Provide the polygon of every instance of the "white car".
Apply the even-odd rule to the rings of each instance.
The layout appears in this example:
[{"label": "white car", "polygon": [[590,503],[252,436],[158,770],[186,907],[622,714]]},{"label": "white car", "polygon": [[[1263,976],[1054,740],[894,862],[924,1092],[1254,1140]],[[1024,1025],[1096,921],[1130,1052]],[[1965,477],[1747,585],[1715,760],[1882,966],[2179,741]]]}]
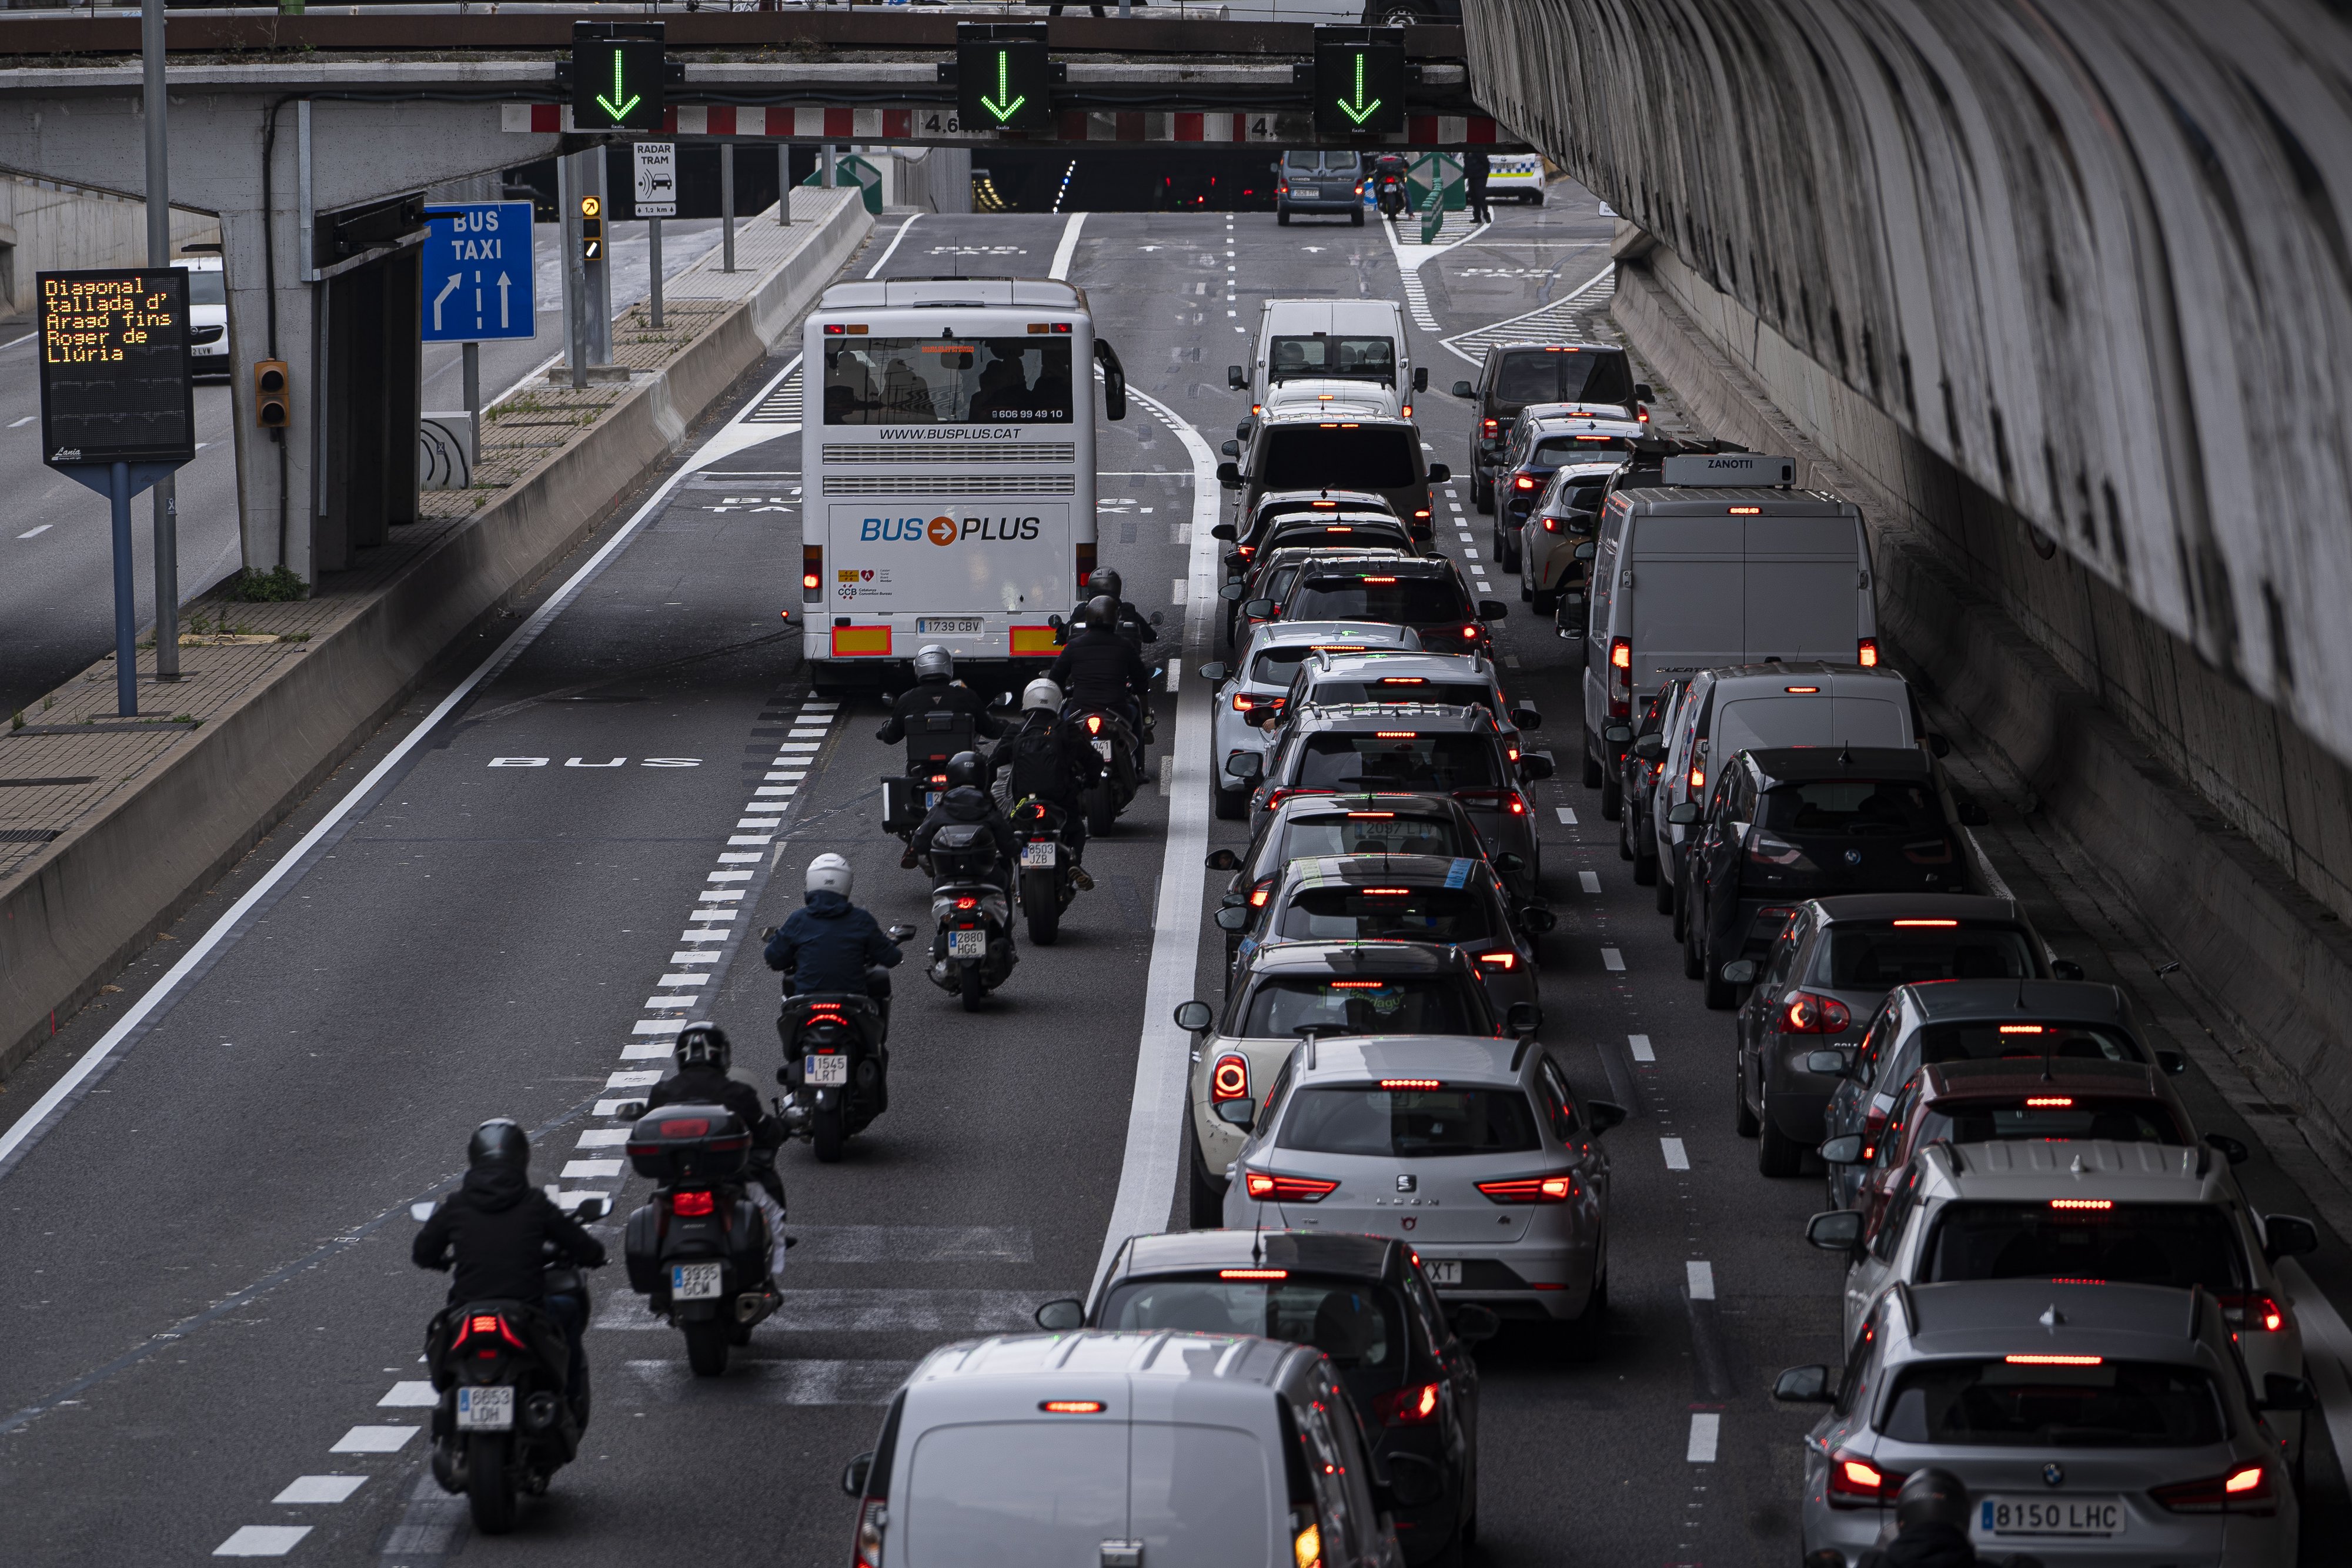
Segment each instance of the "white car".
[{"label": "white car", "polygon": [[1541,155],[1496,155],[1490,158],[1488,193],[1490,200],[1509,196],[1537,206],[1544,204],[1546,184]]},{"label": "white car", "polygon": [[1301,664],[1318,648],[1358,653],[1370,650],[1419,651],[1421,641],[1412,629],[1390,623],[1325,621],[1261,623],[1254,630],[1240,657],[1230,666],[1219,662],[1202,665],[1200,674],[1218,688],[1213,703],[1213,756],[1218,782],[1213,793],[1217,816],[1234,821],[1245,815],[1250,790],[1247,786],[1226,788],[1224,765],[1231,757],[1246,751],[1263,758],[1271,746],[1269,733],[1248,724],[1253,713],[1284,700]]},{"label": "white car", "polygon": [[216,251],[212,254],[184,254],[173,264],[188,269],[193,373],[198,377],[227,377],[231,371],[223,257]]}]

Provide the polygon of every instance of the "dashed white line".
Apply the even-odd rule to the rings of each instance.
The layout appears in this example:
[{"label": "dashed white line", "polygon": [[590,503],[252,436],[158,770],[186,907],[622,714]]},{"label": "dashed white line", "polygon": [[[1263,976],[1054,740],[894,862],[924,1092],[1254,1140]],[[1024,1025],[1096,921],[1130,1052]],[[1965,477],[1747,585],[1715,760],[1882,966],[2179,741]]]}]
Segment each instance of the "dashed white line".
[{"label": "dashed white line", "polygon": [[438,1404],[438,1396],[430,1380],[399,1381],[378,1401],[378,1407],[432,1407]]},{"label": "dashed white line", "polygon": [[1604,968],[1611,972],[1624,972],[1626,967],[1621,950],[1613,946],[1602,946],[1600,951]]},{"label": "dashed white line", "polygon": [[[663,1075],[660,1071],[625,1070],[614,1071],[608,1076],[604,1087],[609,1090],[625,1090],[649,1087],[658,1082]],[[602,1108],[601,1103],[596,1114],[603,1115],[613,1113]]]},{"label": "dashed white line", "polygon": [[1631,1053],[1636,1062],[1654,1062],[1656,1059],[1650,1037],[1643,1033],[1634,1033],[1628,1036]]},{"label": "dashed white line", "polygon": [[20,539],[29,539],[49,530],[54,525],[45,524],[37,526],[16,536]]},{"label": "dashed white line", "polygon": [[1578,819],[1574,809],[1566,807],[1556,808],[1558,818],[1561,824],[1570,826],[1578,826]]},{"label": "dashed white line", "polygon": [[1692,1416],[1685,1459],[1693,1463],[1712,1463],[1716,1461],[1720,1431],[1721,1415],[1712,1412],[1693,1412]]},{"label": "dashed white line", "polygon": [[415,1427],[360,1425],[353,1427],[331,1447],[331,1453],[396,1453],[421,1430]]},{"label": "dashed white line", "polygon": [[1684,1140],[1679,1137],[1662,1136],[1659,1141],[1666,1167],[1671,1170],[1687,1170],[1691,1168]]},{"label": "dashed white line", "polygon": [[345,1475],[316,1475],[299,1477],[272,1500],[273,1505],[333,1504],[347,1500],[364,1482],[367,1477]]},{"label": "dashed white line", "polygon": [[1686,1290],[1692,1301],[1711,1301],[1716,1299],[1716,1286],[1710,1261],[1700,1260],[1686,1260]]},{"label": "dashed white line", "polygon": [[1579,872],[1580,885],[1584,893],[1596,894],[1601,892],[1599,875],[1594,871],[1585,870]]},{"label": "dashed white line", "polygon": [[34,421],[38,418],[38,414],[29,414],[12,421],[6,428],[12,429],[18,428]]},{"label": "dashed white line", "polygon": [[250,1556],[266,1557],[283,1556],[311,1531],[311,1526],[268,1526],[248,1525],[241,1527],[212,1552],[214,1556]]},{"label": "dashed white line", "polygon": [[625,1127],[583,1129],[579,1133],[575,1147],[583,1148],[605,1148],[625,1146],[631,1130]]},{"label": "dashed white line", "polygon": [[567,1162],[561,1174],[563,1180],[584,1180],[614,1179],[620,1176],[624,1162],[620,1160],[573,1160]]}]

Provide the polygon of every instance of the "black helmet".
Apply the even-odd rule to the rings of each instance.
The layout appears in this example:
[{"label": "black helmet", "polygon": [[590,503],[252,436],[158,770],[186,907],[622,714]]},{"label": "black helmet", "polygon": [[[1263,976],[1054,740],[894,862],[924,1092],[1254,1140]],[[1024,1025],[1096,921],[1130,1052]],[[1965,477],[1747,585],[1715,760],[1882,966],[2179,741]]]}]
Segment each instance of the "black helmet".
[{"label": "black helmet", "polygon": [[1085,611],[1089,625],[1103,630],[1116,630],[1118,617],[1116,601],[1105,595],[1098,595],[1087,601]]},{"label": "black helmet", "polygon": [[731,1066],[731,1045],[724,1030],[715,1024],[698,1021],[689,1024],[679,1032],[674,1046],[673,1060],[680,1070],[698,1065],[714,1066],[723,1073]]},{"label": "black helmet", "polygon": [[477,1128],[469,1142],[467,1155],[469,1167],[509,1166],[520,1172],[527,1169],[530,1155],[529,1141],[523,1130],[513,1119],[499,1117],[484,1122]]},{"label": "black helmet", "polygon": [[1931,1523],[1945,1523],[1965,1531],[1969,1523],[1969,1502],[1965,1484],[1949,1470],[1929,1468],[1913,1472],[1903,1483],[1898,1492],[1895,1514],[1898,1531]]},{"label": "black helmet", "polygon": [[950,788],[968,786],[978,788],[985,784],[984,766],[979,755],[970,749],[953,754],[945,766],[945,780]]},{"label": "black helmet", "polygon": [[939,644],[927,644],[918,651],[912,662],[913,673],[918,680],[925,682],[951,680],[954,673],[954,661],[950,652]]},{"label": "black helmet", "polygon": [[1095,594],[1107,596],[1117,602],[1122,596],[1122,579],[1118,571],[1108,567],[1097,569],[1088,578],[1087,585]]}]

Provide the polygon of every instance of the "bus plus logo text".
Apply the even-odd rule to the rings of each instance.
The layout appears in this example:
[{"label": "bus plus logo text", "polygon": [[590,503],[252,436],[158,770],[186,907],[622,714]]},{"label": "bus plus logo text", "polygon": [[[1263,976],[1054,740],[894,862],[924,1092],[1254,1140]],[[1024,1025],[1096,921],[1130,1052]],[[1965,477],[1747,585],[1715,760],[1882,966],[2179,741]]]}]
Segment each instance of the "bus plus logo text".
[{"label": "bus plus logo text", "polygon": [[866,517],[860,521],[860,542],[913,542],[921,538],[941,547],[951,546],[961,539],[1002,542],[1035,539],[1039,538],[1042,519],[1038,517],[954,517],[940,515],[927,519],[919,517]]}]

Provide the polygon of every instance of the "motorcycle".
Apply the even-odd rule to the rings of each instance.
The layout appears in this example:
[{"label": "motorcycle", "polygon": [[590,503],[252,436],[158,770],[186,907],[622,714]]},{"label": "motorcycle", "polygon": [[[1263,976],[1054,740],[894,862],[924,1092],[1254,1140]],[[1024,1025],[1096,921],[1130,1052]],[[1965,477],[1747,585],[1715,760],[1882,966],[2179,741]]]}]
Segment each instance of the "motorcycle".
[{"label": "motorcycle", "polygon": [[[977,722],[970,715],[950,712],[921,714],[908,727],[905,737],[906,765],[902,776],[882,776],[885,829],[908,842],[924,818],[948,789],[945,771],[948,761],[958,752],[978,749]],[[992,713],[1002,710],[1002,698],[991,706]]]},{"label": "motorcycle", "polygon": [[[562,1326],[541,1306],[506,1299],[445,1308],[427,1327],[425,1359],[438,1398],[430,1424],[432,1472],[444,1491],[467,1496],[475,1527],[486,1535],[512,1530],[520,1495],[544,1496],[554,1471],[575,1458],[589,1416],[589,1389],[568,1387],[569,1345]],[[571,1265],[550,1265],[543,1276],[547,1295],[575,1298],[584,1322],[592,1307],[583,1274]],[[583,1200],[573,1213],[584,1222],[603,1218],[611,1200],[598,1194]],[[437,1202],[413,1204],[411,1214],[419,1223],[431,1218]]]},{"label": "motorcycle", "polygon": [[1017,802],[1009,817],[1020,845],[1017,896],[1032,939],[1043,946],[1055,942],[1061,914],[1076,896],[1076,865],[1064,835],[1068,812],[1057,803],[1031,797]]},{"label": "motorcycle", "polygon": [[625,1230],[624,1253],[631,1289],[648,1298],[647,1306],[683,1332],[691,1369],[697,1376],[718,1376],[726,1369],[730,1346],[747,1343],[753,1325],[774,1311],[781,1301],[771,1275],[771,1238],[765,1215],[748,1195],[745,1174],[751,1156],[751,1133],[733,1113],[716,1105],[665,1105],[648,1114],[641,1102],[620,1109],[636,1115],[625,1147],[635,1172],[657,1183],[648,1201],[631,1213]]},{"label": "motorcycle", "polygon": [[1011,904],[1006,889],[992,878],[999,870],[1000,854],[984,823],[950,823],[940,828],[931,841],[929,860],[933,879],[932,913],[936,926],[929,977],[943,989],[958,993],[966,1011],[977,1011],[985,994],[1003,983],[1017,961],[1011,927]]},{"label": "motorcycle", "polygon": [[[785,997],[776,1026],[785,1059],[775,1077],[790,1092],[777,1107],[779,1117],[793,1135],[809,1139],[820,1163],[839,1162],[846,1138],[862,1130],[887,1108],[887,1003],[869,994],[809,993]],[[917,935],[912,925],[896,924],[887,933],[901,946]]]},{"label": "motorcycle", "polygon": [[[1097,836],[1107,833],[1140,789],[1142,779],[1141,747],[1125,716],[1112,708],[1071,706],[1067,715],[1084,726],[1090,742],[1104,763],[1102,779],[1080,793],[1089,833]],[[1147,727],[1141,745],[1149,745],[1152,733]],[[1161,672],[1154,669],[1155,680]]]},{"label": "motorcycle", "polygon": [[1406,172],[1402,162],[1384,157],[1376,164],[1374,177],[1378,210],[1387,218],[1402,217],[1407,208]]}]

